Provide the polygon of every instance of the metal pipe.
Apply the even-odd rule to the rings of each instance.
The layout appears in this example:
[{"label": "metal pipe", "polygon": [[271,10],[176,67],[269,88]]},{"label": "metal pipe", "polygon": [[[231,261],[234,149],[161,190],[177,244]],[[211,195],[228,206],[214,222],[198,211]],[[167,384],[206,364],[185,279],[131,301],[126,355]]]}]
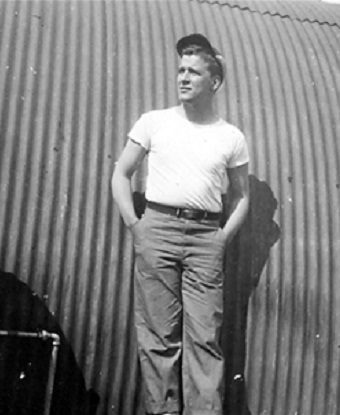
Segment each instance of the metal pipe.
[{"label": "metal pipe", "polygon": [[50,333],[44,330],[35,333],[31,332],[16,331],[12,331],[0,330],[0,336],[9,337],[34,338],[40,339],[44,341],[52,340],[52,349],[49,366],[48,378],[46,387],[44,407],[44,415],[49,415],[52,401],[53,392],[55,376],[57,359],[60,342],[60,336],[55,333]]}]

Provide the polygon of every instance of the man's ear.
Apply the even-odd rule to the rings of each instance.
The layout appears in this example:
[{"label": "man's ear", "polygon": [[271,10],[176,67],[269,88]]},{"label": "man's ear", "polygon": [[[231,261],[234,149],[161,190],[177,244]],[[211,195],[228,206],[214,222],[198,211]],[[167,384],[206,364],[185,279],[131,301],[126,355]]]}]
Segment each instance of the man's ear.
[{"label": "man's ear", "polygon": [[219,88],[220,87],[222,82],[221,83],[221,78],[219,76],[215,76],[213,79],[212,83],[212,87],[211,87],[213,92],[216,92]]}]

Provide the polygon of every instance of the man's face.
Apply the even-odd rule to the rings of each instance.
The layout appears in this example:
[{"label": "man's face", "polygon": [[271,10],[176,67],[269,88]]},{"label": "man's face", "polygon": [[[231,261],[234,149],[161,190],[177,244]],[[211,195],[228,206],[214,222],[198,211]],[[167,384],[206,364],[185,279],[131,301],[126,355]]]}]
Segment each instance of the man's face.
[{"label": "man's face", "polygon": [[214,80],[208,68],[208,64],[198,55],[183,55],[180,62],[178,73],[178,95],[181,102],[195,102],[204,101],[208,99],[212,99],[214,92],[213,88]]}]

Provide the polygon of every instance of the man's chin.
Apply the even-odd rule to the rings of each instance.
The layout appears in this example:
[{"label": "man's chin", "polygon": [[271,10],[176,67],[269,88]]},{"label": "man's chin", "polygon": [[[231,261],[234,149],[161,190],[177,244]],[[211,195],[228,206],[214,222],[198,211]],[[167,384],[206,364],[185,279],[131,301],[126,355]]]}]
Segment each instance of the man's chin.
[{"label": "man's chin", "polygon": [[179,100],[184,103],[185,102],[191,102],[193,99],[193,97],[187,94],[179,94]]}]

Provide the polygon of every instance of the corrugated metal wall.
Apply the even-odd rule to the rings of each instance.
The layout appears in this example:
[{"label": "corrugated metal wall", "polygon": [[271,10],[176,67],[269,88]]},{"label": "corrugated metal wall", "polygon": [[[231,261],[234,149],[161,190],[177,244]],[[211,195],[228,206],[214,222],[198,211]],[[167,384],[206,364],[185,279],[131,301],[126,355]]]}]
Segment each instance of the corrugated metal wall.
[{"label": "corrugated metal wall", "polygon": [[[176,104],[175,82],[177,66],[174,44],[178,37],[194,31],[205,33],[227,58],[227,82],[218,98],[221,114],[245,132],[249,142],[252,200],[251,214],[238,239],[231,248],[227,259],[226,318],[224,346],[229,359],[227,381],[230,394],[229,411],[235,415],[245,375],[249,409],[253,415],[337,415],[340,410],[340,214],[340,134],[339,111],[340,89],[340,10],[338,6],[312,4],[284,5],[285,14],[275,13],[275,5],[262,3],[255,10],[236,2],[165,1],[1,1],[0,9],[0,269],[12,272],[36,292],[59,322],[74,351],[88,385],[100,395],[99,414],[134,415],[143,411],[133,329],[132,302],[132,253],[130,236],[124,228],[110,195],[110,179],[115,161],[122,150],[127,132],[141,112]],[[138,190],[142,190],[143,178],[140,174],[136,181]]]}]

